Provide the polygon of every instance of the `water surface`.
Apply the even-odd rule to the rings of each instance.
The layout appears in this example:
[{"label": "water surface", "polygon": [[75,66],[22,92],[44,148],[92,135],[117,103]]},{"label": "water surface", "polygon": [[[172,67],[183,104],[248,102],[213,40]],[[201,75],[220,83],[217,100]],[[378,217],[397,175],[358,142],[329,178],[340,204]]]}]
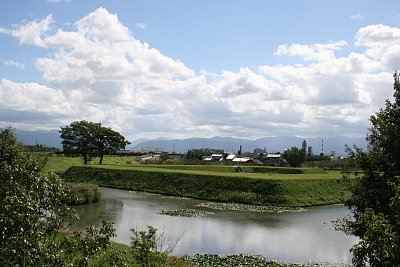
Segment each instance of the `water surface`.
[{"label": "water surface", "polygon": [[[75,227],[79,228],[88,225],[101,225],[101,220],[106,219],[115,223],[117,237],[112,240],[122,243],[130,244],[130,229],[135,228],[143,231],[149,225],[157,228],[159,232],[163,231],[171,242],[183,235],[172,254],[179,255],[190,253],[234,254],[241,253],[262,255],[273,259],[297,262],[319,261],[334,263],[351,263],[350,247],[358,241],[355,237],[348,236],[343,233],[331,230],[330,220],[347,216],[350,212],[346,207],[339,205],[311,208],[303,212],[267,213],[262,213],[239,211],[220,211],[196,207],[202,200],[172,198],[164,196],[106,188],[102,188],[103,199],[98,203],[78,207],[77,211],[81,219]],[[193,208],[215,212],[203,217],[176,217],[158,214],[162,210]]]}]

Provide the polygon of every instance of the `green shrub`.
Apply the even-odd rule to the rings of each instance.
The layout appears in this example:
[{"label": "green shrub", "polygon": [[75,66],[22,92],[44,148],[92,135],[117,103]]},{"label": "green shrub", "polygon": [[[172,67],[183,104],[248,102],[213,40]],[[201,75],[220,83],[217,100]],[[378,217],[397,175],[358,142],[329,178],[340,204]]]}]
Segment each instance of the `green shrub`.
[{"label": "green shrub", "polygon": [[77,205],[94,203],[99,201],[101,197],[101,193],[98,185],[87,183],[66,183],[67,193],[67,204],[70,205]]}]

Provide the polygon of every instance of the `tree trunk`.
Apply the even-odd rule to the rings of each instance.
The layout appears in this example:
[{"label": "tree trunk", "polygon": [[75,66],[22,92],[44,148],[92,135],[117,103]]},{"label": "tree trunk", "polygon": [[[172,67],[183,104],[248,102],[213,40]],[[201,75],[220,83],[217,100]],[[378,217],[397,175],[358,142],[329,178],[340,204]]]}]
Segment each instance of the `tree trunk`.
[{"label": "tree trunk", "polygon": [[102,152],[100,156],[100,159],[99,164],[102,165],[103,158],[104,154],[104,152]]},{"label": "tree trunk", "polygon": [[86,153],[84,153],[83,156],[84,161],[84,165],[87,165],[88,161],[88,157]]}]

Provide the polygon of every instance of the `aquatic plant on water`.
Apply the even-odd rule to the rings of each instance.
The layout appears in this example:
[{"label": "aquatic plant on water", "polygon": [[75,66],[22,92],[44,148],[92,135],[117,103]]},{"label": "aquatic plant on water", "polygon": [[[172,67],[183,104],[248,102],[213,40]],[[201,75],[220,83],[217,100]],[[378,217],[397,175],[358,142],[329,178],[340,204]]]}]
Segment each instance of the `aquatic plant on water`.
[{"label": "aquatic plant on water", "polygon": [[218,210],[244,211],[259,212],[273,212],[277,213],[288,212],[299,212],[306,211],[306,209],[299,207],[292,207],[270,206],[272,205],[265,206],[255,205],[251,205],[236,203],[224,203],[210,202],[206,202],[196,205],[196,206],[200,207],[213,209]]},{"label": "aquatic plant on water", "polygon": [[213,212],[197,210],[195,209],[177,209],[175,210],[162,210],[162,211],[158,213],[160,214],[172,216],[187,217],[196,217],[203,216],[207,215],[214,214]]},{"label": "aquatic plant on water", "polygon": [[237,266],[246,266],[269,267],[323,267],[321,266],[327,267],[340,266],[344,267],[349,265],[345,264],[341,264],[321,263],[317,262],[301,263],[294,263],[272,260],[260,255],[252,255],[240,254],[226,255],[204,254],[191,254],[183,256],[183,259],[189,262],[191,262],[199,266],[220,266],[224,267]]}]

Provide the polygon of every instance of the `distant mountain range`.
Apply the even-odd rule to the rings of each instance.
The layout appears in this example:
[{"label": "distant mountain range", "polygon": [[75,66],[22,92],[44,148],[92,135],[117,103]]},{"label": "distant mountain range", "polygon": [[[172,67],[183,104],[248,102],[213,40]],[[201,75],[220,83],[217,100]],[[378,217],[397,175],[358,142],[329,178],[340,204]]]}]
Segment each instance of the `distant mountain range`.
[{"label": "distant mountain range", "polygon": [[30,145],[32,145],[41,144],[45,146],[50,147],[62,148],[62,146],[59,132],[54,130],[55,131],[31,131],[19,130],[15,130],[18,139],[25,144]]},{"label": "distant mountain range", "polygon": [[[242,152],[253,152],[254,149],[258,148],[262,149],[266,148],[267,152],[282,152],[287,148],[294,146],[301,147],[304,138],[309,146],[311,146],[314,154],[320,154],[322,151],[322,142],[324,154],[328,154],[333,151],[340,155],[346,155],[345,148],[346,144],[350,146],[355,145],[366,148],[367,144],[365,137],[344,137],[308,138],[281,136],[282,137],[269,137],[253,140],[230,137],[218,137],[206,138],[169,139],[164,138],[148,139],[139,139],[131,142],[127,149],[139,151],[142,149],[151,148],[171,152],[185,152],[191,149],[205,148],[220,149],[230,152],[237,152],[242,145]],[[58,131],[32,131],[16,130],[17,137],[24,143],[30,145],[41,144],[50,147],[62,148],[61,141]]]},{"label": "distant mountain range", "polygon": [[185,152],[190,149],[205,148],[222,149],[229,152],[237,152],[242,145],[242,152],[253,152],[254,149],[258,148],[262,149],[266,148],[267,152],[282,152],[286,149],[294,146],[301,147],[303,140],[306,140],[307,146],[311,146],[314,154],[320,154],[323,149],[324,154],[328,154],[334,151],[340,155],[346,155],[345,149],[345,145],[355,145],[366,148],[367,143],[364,137],[339,137],[317,138],[306,138],[282,136],[283,137],[269,137],[253,140],[229,137],[196,138],[180,139],[157,139],[147,140],[143,139],[139,142],[134,143],[128,148],[135,150],[139,150],[149,148],[155,148],[166,151]]}]

